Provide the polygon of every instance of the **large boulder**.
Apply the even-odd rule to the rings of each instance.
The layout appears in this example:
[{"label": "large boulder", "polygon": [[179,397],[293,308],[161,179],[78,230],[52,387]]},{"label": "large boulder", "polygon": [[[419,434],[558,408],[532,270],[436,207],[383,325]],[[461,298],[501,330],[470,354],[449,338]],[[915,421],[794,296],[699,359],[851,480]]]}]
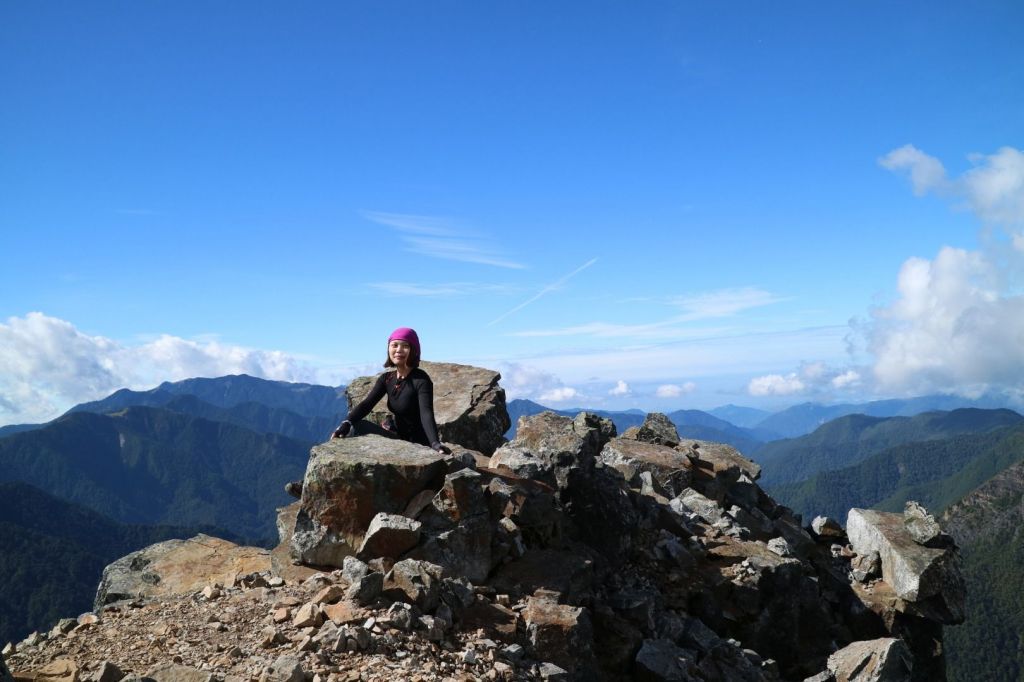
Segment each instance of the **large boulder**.
[{"label": "large boulder", "polygon": [[292,557],[306,564],[341,567],[345,557],[354,554],[360,547],[373,518],[380,513],[401,514],[416,495],[427,489],[437,490],[444,480],[445,464],[443,456],[424,446],[374,435],[334,440],[313,447],[304,480],[302,500],[291,541]]},{"label": "large boulder", "polygon": [[[440,437],[444,442],[453,443],[490,455],[505,441],[504,434],[512,425],[506,407],[504,390],[497,385],[501,374],[491,370],[465,365],[448,363],[422,362],[420,366],[432,379],[434,390],[434,411]],[[376,376],[355,378],[346,389],[349,410],[365,398],[376,381]],[[379,423],[387,412],[386,401],[382,399],[368,418]]]},{"label": "large boulder", "polygon": [[197,591],[213,583],[232,585],[236,576],[257,572],[269,571],[271,567],[270,551],[261,548],[240,546],[225,540],[201,534],[187,540],[170,540],[153,545],[124,556],[104,569],[95,599],[95,607],[98,611],[103,605],[120,600],[181,594]]},{"label": "large boulder", "polygon": [[927,547],[917,543],[906,524],[904,515],[900,514],[853,508],[849,511],[847,522],[847,534],[854,551],[859,555],[866,555],[877,551],[881,560],[882,579],[892,587],[898,597],[913,606],[908,609],[944,623],[953,624],[962,622],[964,617],[965,584],[960,566],[959,555],[955,547],[937,548]]}]

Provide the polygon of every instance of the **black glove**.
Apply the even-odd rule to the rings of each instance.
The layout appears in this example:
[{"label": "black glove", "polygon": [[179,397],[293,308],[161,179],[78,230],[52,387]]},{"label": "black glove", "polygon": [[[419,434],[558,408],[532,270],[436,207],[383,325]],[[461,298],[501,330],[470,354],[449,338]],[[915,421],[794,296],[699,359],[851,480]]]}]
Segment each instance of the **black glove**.
[{"label": "black glove", "polygon": [[431,444],[431,448],[440,453],[447,455],[451,454],[452,451],[446,446],[439,442]]},{"label": "black glove", "polygon": [[332,434],[331,438],[336,438],[345,437],[349,434],[352,428],[352,424],[347,420],[344,420],[341,424]]}]

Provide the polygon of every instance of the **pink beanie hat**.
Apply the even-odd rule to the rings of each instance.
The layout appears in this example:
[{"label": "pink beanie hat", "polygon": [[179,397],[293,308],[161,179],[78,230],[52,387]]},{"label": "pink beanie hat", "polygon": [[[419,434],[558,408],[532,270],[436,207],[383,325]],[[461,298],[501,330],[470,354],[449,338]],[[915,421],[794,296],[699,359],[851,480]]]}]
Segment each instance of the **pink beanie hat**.
[{"label": "pink beanie hat", "polygon": [[412,349],[411,358],[414,362],[419,361],[421,352],[419,339],[417,333],[411,328],[402,327],[397,329],[392,332],[388,339],[388,343],[394,340],[400,340],[408,342]]}]

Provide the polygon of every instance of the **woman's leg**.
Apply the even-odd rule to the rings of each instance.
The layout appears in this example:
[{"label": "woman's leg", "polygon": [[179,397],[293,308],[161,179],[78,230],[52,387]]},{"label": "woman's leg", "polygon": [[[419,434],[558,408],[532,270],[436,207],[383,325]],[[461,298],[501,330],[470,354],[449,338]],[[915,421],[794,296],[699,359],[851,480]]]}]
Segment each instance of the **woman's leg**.
[{"label": "woman's leg", "polygon": [[353,425],[352,436],[375,435],[391,438],[398,438],[398,436],[394,431],[390,431],[375,423],[366,419],[363,419]]}]

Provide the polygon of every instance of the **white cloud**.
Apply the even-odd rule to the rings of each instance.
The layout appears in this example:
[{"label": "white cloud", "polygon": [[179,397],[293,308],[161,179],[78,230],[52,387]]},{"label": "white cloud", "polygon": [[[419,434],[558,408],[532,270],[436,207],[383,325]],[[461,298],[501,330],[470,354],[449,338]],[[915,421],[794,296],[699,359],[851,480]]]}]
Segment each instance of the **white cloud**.
[{"label": "white cloud", "polygon": [[569,387],[561,387],[544,392],[537,398],[542,402],[563,402],[577,397],[580,395],[576,389]]},{"label": "white cloud", "polygon": [[753,379],[749,382],[748,391],[752,396],[783,396],[801,393],[807,388],[804,383],[794,372],[787,375],[771,374]]},{"label": "white cloud", "polygon": [[836,389],[843,389],[855,386],[859,384],[861,379],[859,372],[852,370],[847,370],[847,371],[832,378],[830,382],[831,386]]},{"label": "white cloud", "polygon": [[362,215],[370,221],[393,228],[404,234],[402,238],[408,251],[441,259],[460,261],[513,269],[524,269],[525,265],[505,258],[489,240],[455,228],[448,219],[439,217],[370,211],[363,211]]},{"label": "white cloud", "polygon": [[613,388],[608,391],[609,395],[616,396],[625,396],[630,394],[631,390],[629,386],[626,382],[622,380],[618,380],[616,384]]},{"label": "white cloud", "polygon": [[199,342],[166,335],[136,346],[128,346],[103,337],[84,334],[67,321],[34,312],[21,318],[13,317],[0,326],[0,424],[49,421],[77,403],[101,398],[120,388],[148,389],[162,382],[201,376],[211,377],[243,373],[270,379],[294,381],[315,381],[315,371],[286,353],[245,348],[211,341]]},{"label": "white cloud", "polygon": [[681,385],[673,384],[665,384],[658,386],[655,392],[656,397],[661,398],[675,398],[685,394],[692,393],[696,388],[696,384],[692,382],[687,382]]},{"label": "white cloud", "polygon": [[994,262],[982,253],[944,247],[933,261],[913,257],[904,263],[898,277],[898,299],[890,305],[874,311],[869,343],[876,358],[873,375],[882,386],[892,390],[917,391],[956,390],[973,394],[991,388],[1012,388],[1024,382],[1024,296],[1011,294],[1001,286],[1005,279],[999,262]]},{"label": "white cloud", "polygon": [[990,155],[973,154],[968,157],[974,166],[957,178],[948,179],[940,161],[909,145],[884,156],[882,165],[891,169],[909,169],[916,194],[932,191],[964,201],[983,222],[1005,229],[1010,240],[988,242],[984,250],[972,251],[944,246],[932,260],[917,257],[906,260],[898,273],[896,301],[874,310],[867,332],[868,348],[874,355],[873,379],[887,391],[917,392],[950,391],[973,395],[989,390],[1015,391],[1024,381],[1024,300],[1019,287],[1024,267],[1024,232],[1024,152],[1007,146]]},{"label": "white cloud", "polygon": [[942,163],[937,159],[923,152],[912,145],[908,144],[890,152],[879,160],[880,165],[889,170],[906,170],[909,174],[915,195],[921,196],[930,191],[942,190],[947,187],[946,171]]}]

